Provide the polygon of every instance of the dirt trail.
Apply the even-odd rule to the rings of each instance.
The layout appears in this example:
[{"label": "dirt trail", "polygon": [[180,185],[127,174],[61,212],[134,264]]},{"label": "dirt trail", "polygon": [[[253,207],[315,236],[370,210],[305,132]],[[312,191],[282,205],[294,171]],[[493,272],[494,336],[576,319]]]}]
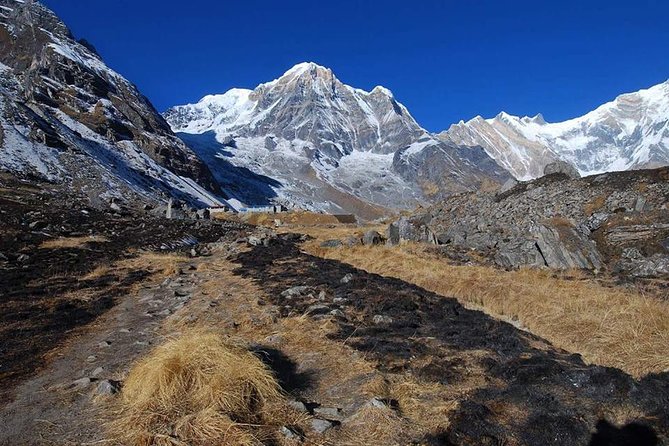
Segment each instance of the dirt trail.
[{"label": "dirt trail", "polygon": [[109,409],[103,395],[98,402],[93,402],[98,386],[106,380],[121,381],[132,361],[146,353],[150,347],[161,341],[160,325],[164,319],[186,303],[197,284],[197,279],[189,275],[184,275],[158,283],[144,283],[137,292],[123,296],[117,305],[70,339],[58,352],[50,364],[35,377],[25,382],[16,389],[14,401],[3,408],[0,414],[0,444],[12,445],[25,444],[86,444],[104,439],[104,429],[101,423],[105,420],[104,411]]}]

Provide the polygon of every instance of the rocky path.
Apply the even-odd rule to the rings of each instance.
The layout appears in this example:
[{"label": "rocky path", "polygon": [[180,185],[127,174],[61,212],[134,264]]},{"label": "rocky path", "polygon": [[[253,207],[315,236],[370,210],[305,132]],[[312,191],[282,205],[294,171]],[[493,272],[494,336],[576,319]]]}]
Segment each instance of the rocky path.
[{"label": "rocky path", "polygon": [[0,445],[37,444],[93,444],[105,438],[104,423],[108,403],[119,389],[124,375],[132,361],[142,356],[154,345],[162,341],[161,324],[165,319],[188,303],[197,284],[197,278],[188,268],[195,268],[194,263],[183,263],[180,275],[166,279],[161,283],[144,283],[136,292],[128,294],[119,299],[119,303],[93,323],[69,339],[65,346],[60,349],[49,365],[36,376],[20,385],[14,392],[15,399],[0,411]]}]

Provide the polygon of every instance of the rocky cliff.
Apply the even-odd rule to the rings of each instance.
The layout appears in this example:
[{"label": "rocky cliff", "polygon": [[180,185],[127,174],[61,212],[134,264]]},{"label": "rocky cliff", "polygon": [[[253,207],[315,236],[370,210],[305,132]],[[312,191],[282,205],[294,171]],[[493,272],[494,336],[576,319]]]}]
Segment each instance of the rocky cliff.
[{"label": "rocky cliff", "polygon": [[172,195],[200,204],[218,201],[211,193],[220,191],[210,172],[200,159],[173,134],[165,121],[136,87],[106,65],[91,45],[84,41],[76,41],[66,25],[51,11],[35,1],[0,0],[0,145],[0,168],[25,175],[36,175],[70,186],[73,192],[87,194],[95,202],[101,196],[145,200],[157,200]]}]

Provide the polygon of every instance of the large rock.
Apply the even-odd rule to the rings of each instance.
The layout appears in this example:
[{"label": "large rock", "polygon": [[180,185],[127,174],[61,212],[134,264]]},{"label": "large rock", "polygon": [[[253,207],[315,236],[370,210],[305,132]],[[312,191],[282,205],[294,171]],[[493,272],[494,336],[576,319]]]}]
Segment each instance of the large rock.
[{"label": "large rock", "polygon": [[595,243],[586,237],[577,232],[573,227],[563,227],[557,228],[544,225],[539,225],[535,230],[535,235],[537,238],[537,246],[545,262],[546,266],[557,269],[590,269],[599,270],[602,266],[601,256],[597,250]]},{"label": "large rock", "polygon": [[365,233],[362,238],[362,243],[365,245],[378,245],[383,243],[384,239],[382,235],[378,232],[373,230],[372,230],[365,232]]},{"label": "large rock", "polygon": [[407,241],[422,242],[432,244],[437,244],[437,238],[430,228],[419,219],[402,217],[397,221],[390,224],[387,231],[387,244],[396,245]]},{"label": "large rock", "polygon": [[572,165],[562,160],[558,160],[550,163],[545,166],[544,171],[544,176],[547,175],[556,174],[556,173],[565,175],[573,179],[577,179],[581,178],[581,176],[577,169]]}]

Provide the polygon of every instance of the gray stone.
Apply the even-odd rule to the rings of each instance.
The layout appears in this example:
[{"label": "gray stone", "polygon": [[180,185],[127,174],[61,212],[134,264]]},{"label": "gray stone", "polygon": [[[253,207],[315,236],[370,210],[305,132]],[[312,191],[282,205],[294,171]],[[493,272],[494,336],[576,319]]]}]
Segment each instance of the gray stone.
[{"label": "gray stone", "polygon": [[371,246],[383,244],[384,240],[383,236],[378,232],[373,230],[371,230],[364,233],[362,240],[363,245]]},{"label": "gray stone", "polygon": [[289,402],[288,400],[288,405],[295,410],[305,413],[309,412],[306,406],[303,402],[296,400],[290,400]]},{"label": "gray stone", "polygon": [[17,257],[16,261],[20,263],[24,263],[26,262],[30,259],[29,255],[25,254],[21,254]]},{"label": "gray stone", "polygon": [[247,243],[251,246],[259,246],[263,245],[263,241],[261,238],[254,236],[249,236],[247,239]]},{"label": "gray stone", "polygon": [[536,267],[545,266],[545,262],[537,247],[536,242],[532,240],[515,240],[501,246],[494,258],[496,264],[504,268],[517,268],[521,266],[532,266]]},{"label": "gray stone", "polygon": [[320,244],[321,247],[330,248],[336,248],[344,246],[342,245],[344,244],[340,241],[342,240],[335,239],[331,239],[325,241]]},{"label": "gray stone", "polygon": [[353,236],[349,236],[344,240],[344,244],[349,247],[351,247],[358,246],[362,244],[362,239],[358,237]]},{"label": "gray stone", "polygon": [[264,342],[268,344],[274,345],[278,345],[283,343],[284,341],[284,337],[278,334],[273,334],[264,338]]},{"label": "gray stone", "polygon": [[98,344],[99,349],[100,348],[106,348],[111,346],[111,343],[108,341],[103,341]]},{"label": "gray stone", "polygon": [[550,163],[544,167],[544,175],[556,174],[557,173],[565,175],[570,178],[575,179],[581,178],[581,176],[577,169],[573,165],[561,160]]},{"label": "gray stone", "polygon": [[331,420],[341,421],[344,417],[341,409],[333,407],[318,407],[313,410],[314,415],[324,419]]},{"label": "gray stone", "polygon": [[279,432],[285,439],[293,441],[302,441],[303,439],[302,435],[297,431],[291,428],[286,426],[282,426],[279,430]]},{"label": "gray stone", "polygon": [[589,269],[599,270],[602,266],[602,260],[594,242],[580,234],[574,228],[564,227],[559,231],[554,228],[543,225],[539,225],[535,231],[537,238],[537,246],[544,259],[546,266],[557,269]]},{"label": "gray stone", "polygon": [[587,219],[586,225],[590,231],[595,231],[601,227],[609,218],[610,214],[603,212],[595,212]]},{"label": "gray stone", "polygon": [[390,324],[394,321],[393,320],[392,318],[386,315],[374,315],[372,319],[373,323],[377,325],[384,324]]},{"label": "gray stone", "polygon": [[347,273],[341,280],[340,278],[340,283],[345,284],[347,284],[351,282],[354,278],[353,274],[349,273]]},{"label": "gray stone", "polygon": [[382,399],[378,397],[374,397],[366,403],[366,407],[371,407],[379,409],[385,409],[389,408],[388,404]]},{"label": "gray stone", "polygon": [[85,377],[76,380],[72,382],[70,386],[67,387],[71,390],[82,390],[88,387],[92,382],[91,378],[87,377]]},{"label": "gray stone", "polygon": [[404,241],[413,241],[433,244],[437,244],[437,238],[435,235],[427,225],[419,219],[413,218],[401,217],[400,219],[392,223],[387,230],[387,243],[391,245],[397,245]]},{"label": "gray stone", "polygon": [[333,309],[335,310],[331,310],[329,314],[337,318],[342,319],[346,319],[346,315],[345,314],[342,310],[338,309]]},{"label": "gray stone", "polygon": [[285,298],[291,298],[300,296],[305,295],[312,291],[314,288],[307,286],[297,286],[286,289],[280,295]]},{"label": "gray stone", "polygon": [[111,380],[101,380],[98,384],[96,389],[96,393],[100,395],[114,395],[119,392],[121,388],[121,384],[119,381]]},{"label": "gray stone", "polygon": [[331,429],[336,425],[331,421],[315,418],[311,420],[310,426],[313,432],[318,434],[322,434]]},{"label": "gray stone", "polygon": [[104,369],[101,367],[97,367],[97,368],[93,370],[90,374],[91,379],[92,378],[96,378],[97,377],[104,372]]},{"label": "gray stone", "polygon": [[327,314],[332,310],[327,305],[319,304],[315,304],[310,306],[306,309],[305,314],[314,315],[318,315]]}]

